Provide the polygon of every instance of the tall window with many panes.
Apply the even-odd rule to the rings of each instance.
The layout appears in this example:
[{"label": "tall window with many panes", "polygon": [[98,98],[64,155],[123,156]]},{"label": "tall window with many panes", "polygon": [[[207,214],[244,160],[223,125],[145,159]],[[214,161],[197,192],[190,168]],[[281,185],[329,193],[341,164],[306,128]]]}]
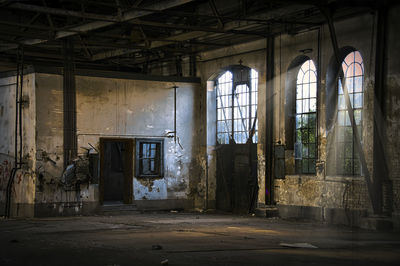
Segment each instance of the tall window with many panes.
[{"label": "tall window with many panes", "polygon": [[317,131],[316,127],[317,95],[317,75],[316,68],[312,60],[308,60],[302,64],[298,73],[296,88],[296,116],[295,160],[296,172],[304,174],[315,174],[315,166],[317,155]]},{"label": "tall window with many panes", "polygon": [[251,142],[256,144],[258,140],[258,123],[256,118],[257,114],[257,105],[258,75],[257,71],[243,67],[242,71],[236,69],[235,71],[226,71],[216,80],[215,91],[216,89],[217,112],[217,140],[218,144],[227,144],[231,143],[242,144]]},{"label": "tall window with many panes", "polygon": [[[336,147],[336,161],[339,174],[346,175],[361,175],[361,170],[359,157],[354,145],[353,132],[345,101],[345,97],[341,83],[339,79],[338,88],[338,109],[337,118]],[[345,79],[346,86],[349,94],[351,104],[354,112],[354,116],[356,124],[360,137],[362,136],[363,108],[364,93],[363,88],[364,68],[362,56],[357,50],[348,54],[342,63],[342,67]]]}]

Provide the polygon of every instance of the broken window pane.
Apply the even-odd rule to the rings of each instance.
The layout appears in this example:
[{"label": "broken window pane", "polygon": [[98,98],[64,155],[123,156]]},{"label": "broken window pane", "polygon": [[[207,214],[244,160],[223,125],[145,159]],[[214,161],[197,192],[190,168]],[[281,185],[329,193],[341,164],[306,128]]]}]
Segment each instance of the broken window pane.
[{"label": "broken window pane", "polygon": [[[257,99],[258,73],[254,70],[250,70],[251,81],[241,84],[240,81],[240,77],[233,77],[232,72],[228,71],[224,73],[217,79],[215,88],[217,93],[217,115],[218,119],[217,124],[217,142],[220,144],[229,144],[229,135],[232,135],[236,143],[247,143],[249,136],[249,132],[255,120],[255,128],[252,140],[255,144],[258,139],[257,135],[258,123],[256,119],[257,109]],[[225,96],[221,97],[220,93],[223,89]],[[240,84],[234,87],[233,80],[235,80],[235,84],[240,83]],[[223,127],[220,122],[224,122],[225,126]],[[226,133],[226,135],[220,135],[220,133]],[[242,73],[236,71],[233,73]]]},{"label": "broken window pane", "polygon": [[310,112],[316,112],[316,99],[310,99],[309,113]]},{"label": "broken window pane", "polygon": [[301,115],[296,115],[296,129],[297,129],[301,128],[302,120]]},{"label": "broken window pane", "polygon": [[163,168],[162,170],[163,164],[163,140],[143,139],[137,139],[136,142],[137,147],[136,150],[136,177],[162,177],[163,173]]},{"label": "broken window pane", "polygon": [[296,89],[297,94],[296,95],[296,99],[302,99],[303,92],[302,91],[302,87],[304,87],[300,84],[297,85],[297,91]]}]

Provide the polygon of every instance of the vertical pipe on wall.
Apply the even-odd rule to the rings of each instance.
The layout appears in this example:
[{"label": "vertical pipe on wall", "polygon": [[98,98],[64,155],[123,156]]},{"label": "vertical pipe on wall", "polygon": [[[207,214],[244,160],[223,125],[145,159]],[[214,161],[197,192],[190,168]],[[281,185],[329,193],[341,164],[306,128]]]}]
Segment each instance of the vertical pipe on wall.
[{"label": "vertical pipe on wall", "polygon": [[14,164],[15,170],[18,166],[18,116],[19,110],[18,106],[19,96],[19,83],[20,71],[19,52],[19,48],[17,51],[17,64],[16,83],[16,89],[15,94],[16,92],[15,101],[15,137],[14,141],[15,141],[14,145],[15,155],[14,153],[15,160]]},{"label": "vertical pipe on wall", "polygon": [[[385,132],[385,102],[386,96],[384,80],[385,62],[387,18],[387,8],[383,5],[377,10],[376,48],[375,65],[374,104],[374,115],[373,162],[373,178],[374,186],[377,191],[378,198],[383,200],[382,206],[388,214],[391,213],[392,203],[392,199],[390,191],[392,191],[391,184],[388,175],[388,169],[385,151],[385,141],[386,137]],[[388,185],[388,190],[385,196],[385,201],[383,197],[383,184]]]},{"label": "vertical pipe on wall", "polygon": [[[17,64],[16,79],[15,102],[15,133],[14,140],[15,138],[14,161],[14,166],[10,174],[7,185],[6,190],[5,218],[9,218],[11,215],[11,203],[12,189],[15,175],[18,169],[20,169],[22,165],[22,106],[23,76],[24,61],[23,60],[23,48],[17,50]],[[20,150],[18,153],[18,135],[19,137],[19,144]]]},{"label": "vertical pipe on wall", "polygon": [[21,64],[20,83],[19,103],[19,165],[20,169],[22,165],[23,153],[23,145],[22,140],[23,142],[22,133],[22,110],[23,94],[22,96],[23,90],[24,68],[24,54],[23,45],[21,48]]},{"label": "vertical pipe on wall", "polygon": [[266,168],[265,185],[266,191],[265,200],[265,204],[269,205],[274,204],[273,195],[273,145],[274,141],[273,136],[273,120],[274,112],[273,104],[274,86],[273,82],[274,74],[274,47],[275,39],[274,35],[267,38],[267,59],[266,72],[266,93],[267,97],[266,102],[267,107],[266,118]]},{"label": "vertical pipe on wall", "polygon": [[208,156],[208,152],[206,152],[206,157],[205,155],[206,163],[205,161],[206,165],[206,191],[205,206],[206,211],[208,208],[208,191],[209,187],[208,182],[209,175],[208,174],[209,169]]},{"label": "vertical pipe on wall", "polygon": [[[316,124],[317,128],[316,131],[317,143],[321,143],[318,139],[320,135],[319,128],[319,120],[321,109],[320,101],[321,97],[321,79],[322,81],[321,72],[322,67],[321,48],[321,44],[322,40],[321,31],[322,26],[321,25],[318,29],[317,38],[318,38],[317,43],[317,106],[316,119],[317,123]],[[315,158],[319,158],[319,153],[318,144],[317,144],[315,152]]]},{"label": "vertical pipe on wall", "polygon": [[63,44],[64,54],[64,62],[63,85],[63,100],[64,122],[64,168],[66,168],[77,155],[77,147],[76,124],[76,95],[73,54],[74,52],[73,47],[72,40],[66,39]]},{"label": "vertical pipe on wall", "polygon": [[177,90],[178,86],[173,86],[174,90],[174,141],[176,145],[177,137],[177,108],[176,104],[177,100]]}]

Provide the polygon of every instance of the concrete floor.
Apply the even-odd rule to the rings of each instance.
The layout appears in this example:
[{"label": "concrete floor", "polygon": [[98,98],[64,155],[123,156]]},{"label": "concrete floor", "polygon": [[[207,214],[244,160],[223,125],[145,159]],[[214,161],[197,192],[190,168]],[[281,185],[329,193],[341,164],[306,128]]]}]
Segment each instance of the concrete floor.
[{"label": "concrete floor", "polygon": [[[399,265],[400,257],[400,234],[376,232],[302,222],[234,215],[183,213],[146,213],[140,214],[117,216],[65,217],[22,220],[0,220],[0,265],[138,265],[160,265],[163,260],[168,259],[168,265],[341,265]],[[308,243],[318,248],[290,248],[282,246],[281,243]]]}]

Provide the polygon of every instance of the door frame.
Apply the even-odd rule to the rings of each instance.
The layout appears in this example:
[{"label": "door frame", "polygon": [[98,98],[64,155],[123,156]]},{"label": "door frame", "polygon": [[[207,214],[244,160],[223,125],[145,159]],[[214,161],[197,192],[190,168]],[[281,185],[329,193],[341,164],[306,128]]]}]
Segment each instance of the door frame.
[{"label": "door frame", "polygon": [[133,198],[133,156],[134,152],[133,149],[134,143],[134,139],[130,138],[123,138],[102,137],[100,140],[100,168],[99,191],[99,202],[102,206],[104,202],[104,170],[105,160],[104,156],[105,148],[105,142],[121,142],[126,143],[127,150],[125,158],[125,164],[127,167],[124,175],[123,204],[132,204]]}]

